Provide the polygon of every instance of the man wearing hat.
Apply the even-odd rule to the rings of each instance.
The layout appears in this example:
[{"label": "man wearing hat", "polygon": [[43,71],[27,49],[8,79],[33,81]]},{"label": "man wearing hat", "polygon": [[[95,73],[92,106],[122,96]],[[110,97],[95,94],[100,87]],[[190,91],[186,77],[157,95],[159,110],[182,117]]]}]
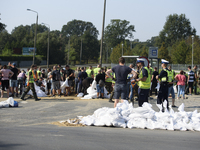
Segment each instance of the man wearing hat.
[{"label": "man wearing hat", "polygon": [[11,94],[10,97],[14,97],[14,89],[15,87],[16,97],[18,97],[18,82],[17,78],[18,74],[18,69],[16,67],[16,63],[14,63],[10,66],[12,66],[11,71],[15,74],[11,77],[10,84],[12,96]]},{"label": "man wearing hat", "polygon": [[160,74],[156,76],[157,77],[155,78],[160,80],[160,86],[157,99],[157,104],[162,104],[165,99],[167,102],[167,108],[168,106],[168,75],[167,70],[168,72],[167,65],[169,62],[163,59],[161,59],[161,65],[163,69],[160,73]]},{"label": "man wearing hat", "polygon": [[139,78],[135,80],[137,81],[135,82],[138,82],[139,89],[138,90],[138,103],[139,107],[143,107],[142,106],[144,102],[148,102],[148,97],[151,84],[151,77],[150,72],[148,68],[144,66],[144,60],[145,62],[144,58],[138,58],[137,61],[137,65],[139,69]]}]

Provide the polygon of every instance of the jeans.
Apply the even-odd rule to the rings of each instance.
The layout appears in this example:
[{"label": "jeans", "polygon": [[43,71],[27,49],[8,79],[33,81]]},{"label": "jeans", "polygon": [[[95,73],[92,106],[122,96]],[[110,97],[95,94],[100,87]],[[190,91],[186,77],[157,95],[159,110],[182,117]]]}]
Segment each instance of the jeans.
[{"label": "jeans", "polygon": [[178,93],[177,97],[178,95],[178,99],[181,94],[182,94],[184,99],[185,95],[185,85],[178,85]]},{"label": "jeans", "polygon": [[79,82],[78,78],[75,78],[75,94],[78,93],[78,82]]},{"label": "jeans", "polygon": [[97,93],[104,93],[104,87],[100,87],[98,83],[96,86],[97,90]]},{"label": "jeans", "polygon": [[174,91],[173,86],[169,86],[171,87],[168,87],[168,97],[171,92],[172,98],[173,100],[175,98],[175,94]]}]

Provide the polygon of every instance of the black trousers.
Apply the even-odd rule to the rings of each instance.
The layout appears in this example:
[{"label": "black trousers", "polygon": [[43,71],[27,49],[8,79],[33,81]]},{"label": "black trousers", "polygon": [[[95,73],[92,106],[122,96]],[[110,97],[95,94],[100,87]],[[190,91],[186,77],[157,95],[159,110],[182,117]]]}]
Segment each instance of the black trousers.
[{"label": "black trousers", "polygon": [[160,88],[158,94],[157,100],[157,104],[162,104],[162,102],[164,102],[165,99],[167,102],[167,108],[169,104],[168,103],[168,85],[162,85],[161,83]]}]

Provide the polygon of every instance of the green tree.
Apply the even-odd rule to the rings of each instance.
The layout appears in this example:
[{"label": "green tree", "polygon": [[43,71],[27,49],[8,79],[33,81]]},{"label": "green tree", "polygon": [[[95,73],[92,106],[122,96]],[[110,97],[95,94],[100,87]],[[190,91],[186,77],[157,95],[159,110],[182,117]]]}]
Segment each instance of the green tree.
[{"label": "green tree", "polygon": [[148,58],[148,48],[144,46],[143,45],[143,49],[141,53],[140,52],[140,56],[143,56]]},{"label": "green tree", "polygon": [[197,34],[196,33],[196,29],[191,27],[191,23],[190,23],[189,19],[186,18],[185,14],[177,15],[179,14],[173,14],[168,16],[165,24],[162,31],[159,33],[159,37],[157,39],[157,45],[160,46],[164,41],[166,45],[166,47],[169,47],[176,43],[176,41],[180,40],[185,39],[189,36]]},{"label": "green tree", "polygon": [[183,41],[178,42],[172,46],[173,54],[172,52],[172,57],[173,63],[181,64],[185,64],[186,62],[186,58],[188,54],[190,48],[189,47],[186,43],[185,40],[181,40]]},{"label": "green tree", "polygon": [[165,43],[163,42],[161,46],[158,50],[158,58],[165,59],[169,61],[170,62],[171,61],[171,57],[169,55],[168,49],[166,47]]},{"label": "green tree", "polygon": [[[200,38],[199,36],[195,36],[193,42],[193,60],[194,62],[192,63],[196,64],[200,64]],[[186,62],[187,64],[191,64],[192,62],[192,39],[191,37],[186,40],[186,44],[189,46],[189,50],[186,57]]]},{"label": "green tree", "polygon": [[133,38],[133,32],[135,32],[134,25],[130,25],[129,26],[130,22],[126,20],[114,19],[115,20],[111,20],[111,22],[105,29],[105,37],[106,43],[109,43],[110,47],[114,47],[122,42],[127,38]]},{"label": "green tree", "polygon": [[122,52],[122,46],[123,45],[119,44],[115,47],[114,47],[110,56],[111,62],[114,63],[118,63],[119,59],[120,56],[121,58]]},{"label": "green tree", "polygon": [[90,34],[91,35],[95,37],[96,39],[99,33],[95,26],[90,22],[86,22],[81,20],[77,20],[75,19],[67,23],[67,25],[63,25],[62,30],[61,29],[62,36],[67,37],[69,37],[73,35],[81,36],[86,32],[84,31],[88,31]]},{"label": "green tree", "polygon": [[6,26],[6,25],[0,22],[0,32],[4,30],[5,30]]}]

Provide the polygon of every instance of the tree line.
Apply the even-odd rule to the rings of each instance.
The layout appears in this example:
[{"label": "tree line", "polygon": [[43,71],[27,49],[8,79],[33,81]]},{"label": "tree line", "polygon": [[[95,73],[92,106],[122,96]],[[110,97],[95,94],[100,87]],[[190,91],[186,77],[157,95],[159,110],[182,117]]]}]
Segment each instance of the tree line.
[{"label": "tree line", "polygon": [[[136,30],[134,26],[130,24],[130,22],[126,20],[114,19],[106,26],[104,34],[103,53],[103,63],[117,63],[120,56],[122,55],[135,55],[148,57],[148,53],[149,47],[158,47],[158,54],[159,58],[164,58],[170,61],[170,63],[180,64],[191,63],[192,51],[192,34],[194,37],[193,41],[194,61],[195,65],[200,63],[199,51],[200,43],[200,37],[196,35],[196,29],[191,27],[190,21],[186,18],[185,14],[177,15],[176,13],[168,16],[162,30],[159,35],[150,39],[145,42],[140,42],[139,39],[134,39],[134,33]],[[92,23],[80,20],[72,20],[62,27],[62,31],[56,30],[50,31],[50,50],[49,57],[50,64],[60,63],[63,64],[70,62],[70,64],[91,63],[97,63],[99,60],[100,40],[98,40],[99,31],[96,28]],[[34,47],[35,24],[15,27],[10,34],[5,29],[6,25],[0,22],[0,55],[13,55],[13,48]],[[37,51],[37,55],[47,56],[48,29],[45,25],[39,24],[37,28],[37,41],[36,45]]]}]

